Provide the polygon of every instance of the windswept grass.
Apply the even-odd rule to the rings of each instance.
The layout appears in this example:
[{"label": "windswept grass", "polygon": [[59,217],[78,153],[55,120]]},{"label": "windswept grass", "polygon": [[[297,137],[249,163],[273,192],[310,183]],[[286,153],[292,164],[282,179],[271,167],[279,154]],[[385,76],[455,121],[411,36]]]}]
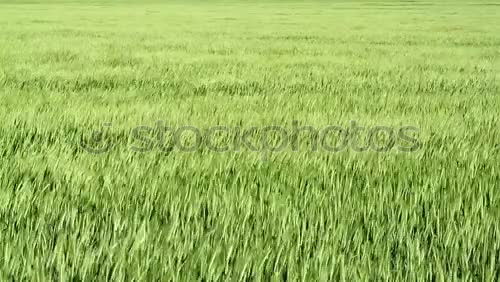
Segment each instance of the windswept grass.
[{"label": "windswept grass", "polygon": [[[499,108],[500,5],[490,2],[357,1],[353,2],[273,2],[187,3],[84,1],[0,2],[0,276],[2,280],[143,280],[147,281],[282,280],[323,281],[348,280],[498,280],[500,275],[500,163]],[[419,148],[411,153],[397,150],[399,143],[387,152],[353,150],[352,144],[342,152],[311,151],[315,135],[305,130],[298,135],[298,150],[289,147],[274,153],[262,147],[263,137],[279,143],[281,137],[264,132],[263,126],[275,125],[290,129],[294,121],[320,129],[332,124],[347,127],[354,121],[361,126],[414,127]],[[191,125],[201,129],[217,126],[257,128],[249,137],[260,150],[239,149],[216,152],[202,145],[187,153],[173,147],[163,151],[157,144],[142,154],[130,149],[155,139],[159,119],[172,127]],[[114,145],[107,153],[94,155],[79,145],[106,122],[105,141]],[[232,131],[210,140],[218,146],[234,144],[239,137]],[[133,129],[140,125],[156,128],[140,140],[131,138]],[[367,142],[365,133],[359,139],[361,146]],[[194,136],[184,136],[188,144]]]}]

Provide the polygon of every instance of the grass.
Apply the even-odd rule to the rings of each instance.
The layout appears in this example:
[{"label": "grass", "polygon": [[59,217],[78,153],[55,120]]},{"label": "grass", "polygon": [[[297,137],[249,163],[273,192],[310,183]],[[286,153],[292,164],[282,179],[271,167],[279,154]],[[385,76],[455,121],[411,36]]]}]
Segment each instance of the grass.
[{"label": "grass", "polygon": [[[168,281],[259,280],[325,281],[330,280],[498,280],[500,275],[499,108],[500,5],[493,2],[356,1],[352,2],[154,2],[0,1],[0,277],[4,280],[164,280]],[[256,145],[266,136],[279,143],[279,136],[267,134],[261,127],[275,124],[290,129],[294,121],[320,129],[332,124],[348,127],[352,120],[366,127],[381,125],[391,127],[414,126],[419,148],[412,152],[367,150],[359,152],[350,147],[339,152],[311,151],[313,133],[299,133],[297,151],[288,147],[275,153],[264,149],[215,152],[201,146],[189,153],[173,148],[163,152],[156,146],[141,154],[130,149],[142,140],[131,139],[131,130],[142,124],[153,128],[159,119],[174,127],[187,125],[205,128],[220,125],[245,128],[260,127],[250,135]],[[115,146],[106,153],[94,155],[84,150],[79,143],[107,122],[106,139]],[[232,131],[211,140],[220,146],[230,144],[239,137]],[[142,137],[152,139],[157,128]],[[187,145],[194,137],[184,136]]]}]

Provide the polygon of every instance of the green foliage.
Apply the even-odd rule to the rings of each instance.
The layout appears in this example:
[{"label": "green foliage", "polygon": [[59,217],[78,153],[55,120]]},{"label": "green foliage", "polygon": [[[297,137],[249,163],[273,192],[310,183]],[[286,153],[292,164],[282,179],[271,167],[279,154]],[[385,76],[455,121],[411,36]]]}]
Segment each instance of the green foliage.
[{"label": "green foliage", "polygon": [[[0,280],[121,280],[209,281],[220,280],[309,281],[404,280],[498,280],[500,275],[499,106],[500,6],[491,3],[398,1],[312,2],[235,2],[189,3],[152,1],[147,4],[120,1],[21,3],[0,2]],[[173,126],[191,125],[203,128],[219,125],[248,127],[271,125],[289,126],[293,120],[319,128],[329,125],[348,125],[352,119],[365,126],[382,125],[396,127],[410,125],[418,128],[419,150],[410,153],[343,150],[337,153],[309,150],[310,136],[301,136],[299,149],[264,153],[244,150],[219,153],[202,148],[189,152],[152,150],[143,154],[131,151],[130,130],[139,125],[153,126],[160,119]],[[108,153],[93,155],[80,148],[80,141],[107,121],[113,123],[106,135],[114,146]],[[218,144],[230,143],[235,136],[219,135]],[[259,139],[263,133],[258,130],[253,137]]]}]

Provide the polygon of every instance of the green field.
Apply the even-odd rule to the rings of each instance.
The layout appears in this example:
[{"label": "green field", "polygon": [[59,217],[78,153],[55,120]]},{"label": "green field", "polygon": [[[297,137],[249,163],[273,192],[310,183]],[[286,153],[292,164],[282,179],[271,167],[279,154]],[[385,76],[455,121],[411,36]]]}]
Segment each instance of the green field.
[{"label": "green field", "polygon": [[[0,1],[0,281],[103,281],[107,280],[176,281],[349,281],[368,280],[499,281],[500,271],[500,3],[492,1],[379,1],[325,2],[290,1],[188,2],[148,1]],[[175,136],[157,126],[160,122],[175,129],[188,125],[191,130]],[[243,137],[236,129],[252,129],[246,136],[253,146],[237,146]],[[346,128],[319,137],[314,131],[330,126]],[[231,129],[197,137],[194,127],[202,133],[217,126]],[[376,126],[394,129],[388,134],[366,134]],[[354,138],[353,123],[366,128]],[[410,128],[405,139],[400,137],[402,128]],[[109,150],[91,153],[89,147]]]}]

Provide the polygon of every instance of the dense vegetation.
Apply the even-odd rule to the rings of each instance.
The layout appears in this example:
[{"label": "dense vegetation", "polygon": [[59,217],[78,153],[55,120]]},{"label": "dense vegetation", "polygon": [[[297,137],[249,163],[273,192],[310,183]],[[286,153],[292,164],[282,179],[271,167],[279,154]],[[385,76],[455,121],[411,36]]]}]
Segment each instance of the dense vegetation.
[{"label": "dense vegetation", "polygon": [[[0,273],[1,280],[154,280],[191,281],[264,279],[313,281],[367,279],[498,280],[500,273],[500,175],[499,106],[500,5],[492,3],[399,1],[315,2],[147,3],[117,2],[1,2],[0,7]],[[366,128],[383,127],[394,129],[393,136],[361,132],[355,141],[367,150],[357,150],[352,137],[342,150],[313,149],[316,141],[334,146],[353,134],[352,123]],[[219,126],[230,128],[199,139],[191,130],[178,135],[166,133],[159,124],[176,128],[186,125],[201,131]],[[253,146],[234,147],[242,138],[236,129],[251,129],[247,136]],[[314,131],[337,125],[345,129],[318,136]],[[400,128],[411,128],[406,139],[400,137]],[[286,130],[286,138],[277,130],[267,130],[271,125]],[[419,145],[411,150],[401,150],[408,142]],[[88,147],[109,150],[90,154]],[[228,149],[218,152],[206,144]],[[102,137],[103,143],[92,142],[92,137]],[[91,135],[102,128],[103,135]]]}]

